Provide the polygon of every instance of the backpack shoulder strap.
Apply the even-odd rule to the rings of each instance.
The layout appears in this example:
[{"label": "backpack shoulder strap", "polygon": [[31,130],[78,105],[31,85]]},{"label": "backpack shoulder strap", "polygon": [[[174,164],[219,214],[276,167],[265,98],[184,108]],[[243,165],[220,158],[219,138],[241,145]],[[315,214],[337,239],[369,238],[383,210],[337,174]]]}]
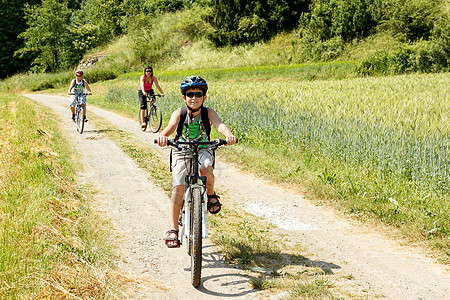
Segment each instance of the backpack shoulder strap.
[{"label": "backpack shoulder strap", "polygon": [[209,120],[208,111],[208,107],[202,107],[201,111],[201,115],[203,124],[204,127],[208,137],[208,140],[210,140],[211,125]]},{"label": "backpack shoulder strap", "polygon": [[180,119],[177,128],[177,133],[175,139],[179,139],[181,137],[184,123],[185,120],[187,115],[187,107],[185,106],[180,109]]}]

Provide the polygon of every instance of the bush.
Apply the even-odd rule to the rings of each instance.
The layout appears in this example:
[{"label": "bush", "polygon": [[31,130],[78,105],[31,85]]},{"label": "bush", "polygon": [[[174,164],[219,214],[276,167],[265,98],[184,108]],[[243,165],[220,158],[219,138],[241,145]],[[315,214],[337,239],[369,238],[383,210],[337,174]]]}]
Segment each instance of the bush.
[{"label": "bush", "polygon": [[373,1],[361,0],[350,1],[346,0],[317,0],[313,2],[310,13],[304,14],[300,26],[306,29],[307,35],[314,36],[320,43],[333,38],[338,37],[347,42],[357,38],[368,36],[376,25],[373,17],[370,13],[370,4]]},{"label": "bush", "polygon": [[415,44],[402,44],[397,49],[390,53],[384,51],[380,52],[377,52],[365,59],[357,66],[356,73],[363,76],[379,74],[382,75],[390,75],[415,72],[425,73],[436,72],[446,72],[450,70],[449,65],[449,51],[443,49],[438,43],[431,41],[421,41]]},{"label": "bush", "polygon": [[388,9],[385,15],[385,20],[382,26],[398,34],[404,35],[407,41],[416,41],[422,39],[427,39],[431,36],[435,21],[442,12],[443,5],[442,0],[391,0],[386,2]]},{"label": "bush", "polygon": [[280,32],[292,30],[297,26],[301,13],[307,11],[310,1],[306,0],[266,0],[262,1],[250,0],[237,0],[233,1],[215,0],[210,0],[208,3],[208,15],[205,20],[215,29],[209,38],[212,42],[218,46],[226,46],[253,43],[262,41],[266,41]]}]

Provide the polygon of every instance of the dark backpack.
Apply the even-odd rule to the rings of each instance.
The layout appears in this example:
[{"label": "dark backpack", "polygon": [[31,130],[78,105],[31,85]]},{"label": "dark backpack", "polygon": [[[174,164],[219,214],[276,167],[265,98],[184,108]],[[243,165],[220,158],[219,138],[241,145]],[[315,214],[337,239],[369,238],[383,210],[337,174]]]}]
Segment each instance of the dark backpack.
[{"label": "dark backpack", "polygon": [[[208,112],[208,108],[206,107],[202,107],[201,110],[201,116],[202,122],[208,137],[208,141],[210,139],[211,125],[209,121]],[[179,139],[181,137],[184,123],[185,120],[187,115],[187,107],[182,107],[180,110],[180,122],[178,123],[177,132],[175,139]]]},{"label": "dark backpack", "polygon": [[[83,85],[84,88],[85,86],[85,82],[84,77],[81,81],[81,82]],[[73,82],[74,80],[76,85],[76,79],[73,79]]]}]

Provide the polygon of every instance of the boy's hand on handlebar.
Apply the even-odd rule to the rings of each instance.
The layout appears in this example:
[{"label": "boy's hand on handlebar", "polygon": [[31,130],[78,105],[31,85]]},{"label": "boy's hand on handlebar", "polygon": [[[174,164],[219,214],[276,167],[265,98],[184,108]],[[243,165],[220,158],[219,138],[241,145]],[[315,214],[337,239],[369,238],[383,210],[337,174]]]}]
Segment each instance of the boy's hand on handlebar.
[{"label": "boy's hand on handlebar", "polygon": [[233,135],[230,135],[226,137],[227,145],[232,145],[236,143],[237,142],[237,138]]},{"label": "boy's hand on handlebar", "polygon": [[164,147],[167,146],[168,138],[167,136],[158,136],[157,140],[158,144],[160,147]]}]

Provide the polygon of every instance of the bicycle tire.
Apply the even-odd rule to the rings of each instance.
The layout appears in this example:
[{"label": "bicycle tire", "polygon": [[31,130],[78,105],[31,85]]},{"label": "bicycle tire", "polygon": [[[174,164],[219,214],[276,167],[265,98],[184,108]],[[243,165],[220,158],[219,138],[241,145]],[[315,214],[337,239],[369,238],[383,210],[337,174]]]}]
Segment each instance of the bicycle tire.
[{"label": "bicycle tire", "polygon": [[161,109],[157,106],[156,105],[152,105],[150,108],[149,115],[149,123],[151,131],[155,133],[159,131],[161,127],[162,123],[162,113]]},{"label": "bicycle tire", "polygon": [[83,133],[84,127],[84,109],[80,104],[77,108],[76,120],[77,124],[77,131],[81,134]]},{"label": "bicycle tire", "polygon": [[139,112],[139,124],[141,128],[142,131],[146,131],[148,124],[148,109],[145,109],[144,115],[145,127],[142,126],[142,123],[144,123],[141,118],[141,112]]},{"label": "bicycle tire", "polygon": [[191,246],[191,279],[193,287],[199,287],[201,280],[202,254],[202,196],[200,188],[192,188],[192,200],[193,218],[191,219],[192,227],[191,235],[192,239]]}]

